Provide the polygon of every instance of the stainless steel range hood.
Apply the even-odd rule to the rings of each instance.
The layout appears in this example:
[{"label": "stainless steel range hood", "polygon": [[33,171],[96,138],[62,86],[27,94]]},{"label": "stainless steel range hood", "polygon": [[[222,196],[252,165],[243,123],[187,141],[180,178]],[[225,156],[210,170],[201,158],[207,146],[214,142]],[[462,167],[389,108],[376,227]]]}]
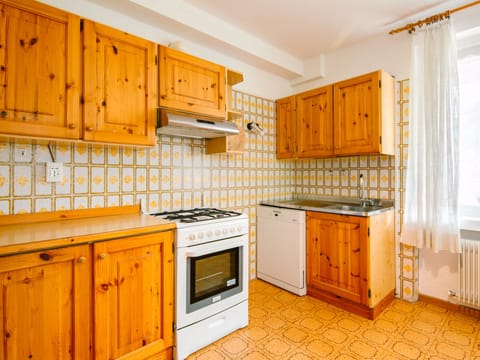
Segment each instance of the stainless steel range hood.
[{"label": "stainless steel range hood", "polygon": [[193,113],[184,112],[160,107],[157,110],[157,134],[161,134],[184,137],[197,138],[206,138],[206,139],[223,137],[231,135],[235,135],[239,134],[239,129],[235,123],[218,118],[204,116]]}]

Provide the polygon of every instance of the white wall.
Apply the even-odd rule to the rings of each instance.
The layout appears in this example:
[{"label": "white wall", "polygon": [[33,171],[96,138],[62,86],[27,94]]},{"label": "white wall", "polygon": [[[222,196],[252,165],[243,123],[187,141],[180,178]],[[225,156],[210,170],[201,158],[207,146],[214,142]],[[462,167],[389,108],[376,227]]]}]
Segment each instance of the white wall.
[{"label": "white wall", "polygon": [[377,70],[382,69],[394,76],[399,80],[408,78],[410,73],[410,40],[408,34],[404,33],[395,35],[383,34],[326,55],[325,77],[316,81],[304,83],[293,88],[295,93],[325,85]]},{"label": "white wall", "polygon": [[436,254],[429,249],[420,249],[419,266],[419,292],[422,294],[446,301],[449,301],[448,291],[452,290],[459,294],[458,255],[446,251],[442,251]]}]

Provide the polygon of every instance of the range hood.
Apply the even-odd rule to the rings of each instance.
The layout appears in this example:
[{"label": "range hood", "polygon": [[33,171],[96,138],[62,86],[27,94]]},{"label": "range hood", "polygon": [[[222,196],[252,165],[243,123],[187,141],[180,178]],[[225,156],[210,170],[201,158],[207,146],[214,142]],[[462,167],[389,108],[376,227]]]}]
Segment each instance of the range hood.
[{"label": "range hood", "polygon": [[194,138],[205,138],[207,139],[223,137],[231,135],[236,135],[240,132],[237,126],[234,122],[227,121],[220,118],[209,117],[193,113],[185,112],[161,107],[157,109],[157,134],[161,134]]}]

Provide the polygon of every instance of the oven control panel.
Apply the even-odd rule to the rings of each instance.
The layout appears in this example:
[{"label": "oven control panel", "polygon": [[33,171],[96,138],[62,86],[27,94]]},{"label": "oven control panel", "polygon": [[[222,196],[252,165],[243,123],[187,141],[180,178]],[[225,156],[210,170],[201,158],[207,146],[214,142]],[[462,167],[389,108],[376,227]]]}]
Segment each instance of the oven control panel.
[{"label": "oven control panel", "polygon": [[194,226],[178,228],[176,233],[177,237],[177,247],[186,247],[208,242],[215,241],[248,234],[249,231],[248,226],[248,218],[246,218],[229,219],[228,221],[219,221],[211,222],[207,225]]}]

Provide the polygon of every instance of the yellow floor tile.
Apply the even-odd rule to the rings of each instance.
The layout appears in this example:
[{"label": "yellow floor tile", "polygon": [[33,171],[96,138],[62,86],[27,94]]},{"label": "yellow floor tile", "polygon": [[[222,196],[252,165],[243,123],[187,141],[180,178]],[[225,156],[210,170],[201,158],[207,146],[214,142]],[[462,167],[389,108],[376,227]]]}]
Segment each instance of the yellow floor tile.
[{"label": "yellow floor tile", "polygon": [[374,321],[365,319],[308,296],[299,297],[260,280],[250,281],[249,316],[249,325],[227,336],[191,355],[187,360],[225,360],[234,359],[259,360],[278,359],[282,360],[341,359],[376,359],[389,360],[422,359],[441,360],[462,359],[480,360],[480,319],[420,301],[414,304],[396,299]]}]

